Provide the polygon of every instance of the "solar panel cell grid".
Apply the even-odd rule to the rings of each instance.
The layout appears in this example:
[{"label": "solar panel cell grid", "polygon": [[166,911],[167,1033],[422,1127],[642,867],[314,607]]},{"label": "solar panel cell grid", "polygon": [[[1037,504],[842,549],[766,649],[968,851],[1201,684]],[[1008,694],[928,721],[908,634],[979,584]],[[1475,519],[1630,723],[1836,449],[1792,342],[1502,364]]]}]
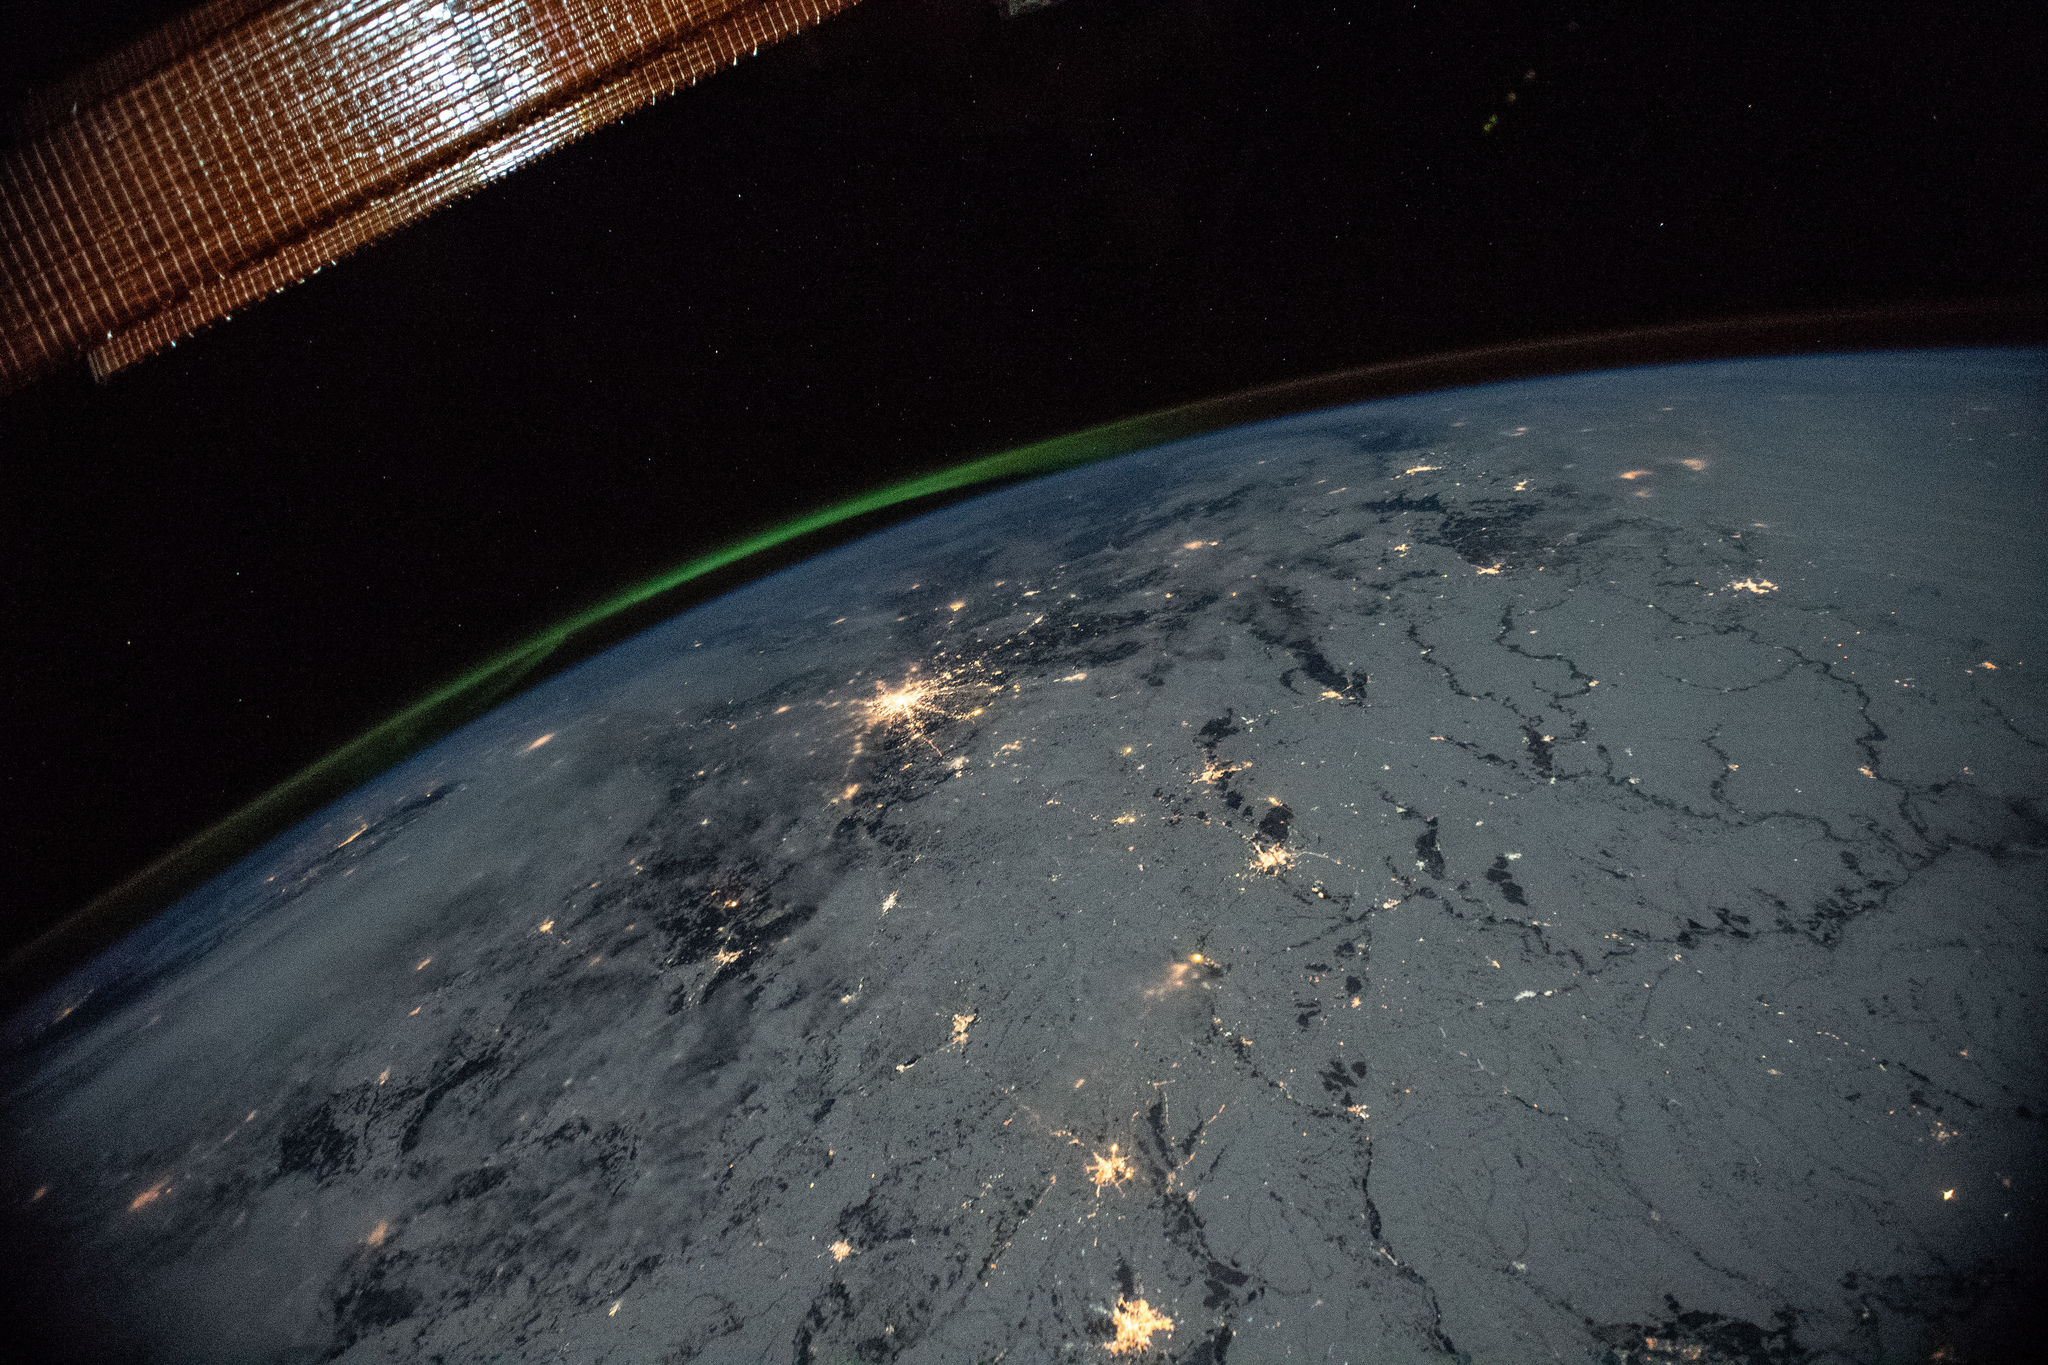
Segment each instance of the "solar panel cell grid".
[{"label": "solar panel cell grid", "polygon": [[[22,114],[19,125],[42,129],[0,163],[0,393],[86,354],[101,379],[563,144],[854,3],[850,0],[299,0],[252,12],[247,0],[219,0],[76,78]],[[51,107],[66,95],[78,95],[75,112]]]}]

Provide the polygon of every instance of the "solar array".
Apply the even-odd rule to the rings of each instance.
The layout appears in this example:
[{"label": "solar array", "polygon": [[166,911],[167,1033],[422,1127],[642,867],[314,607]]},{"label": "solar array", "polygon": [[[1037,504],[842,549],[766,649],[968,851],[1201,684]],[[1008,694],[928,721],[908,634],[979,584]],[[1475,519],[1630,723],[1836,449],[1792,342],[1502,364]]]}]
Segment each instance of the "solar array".
[{"label": "solar array", "polygon": [[467,0],[213,0],[42,96],[17,116],[17,147],[0,159],[0,394],[84,356],[101,380],[557,148],[845,8],[855,0]]}]

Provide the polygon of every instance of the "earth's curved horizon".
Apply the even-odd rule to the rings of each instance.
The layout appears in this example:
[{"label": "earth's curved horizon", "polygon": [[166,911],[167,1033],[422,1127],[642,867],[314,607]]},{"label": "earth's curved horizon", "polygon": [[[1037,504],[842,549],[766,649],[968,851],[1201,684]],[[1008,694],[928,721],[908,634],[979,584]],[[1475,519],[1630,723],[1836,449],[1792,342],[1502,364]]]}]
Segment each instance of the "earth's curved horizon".
[{"label": "earth's curved horizon", "polygon": [[1590,333],[1566,333],[1393,359],[1215,394],[960,459],[749,530],[647,579],[625,584],[495,654],[469,663],[369,729],[162,852],[0,959],[0,1016],[5,1016],[180,898],[339,798],[525,690],[643,629],[799,558],[824,552],[911,514],[1019,481],[1255,422],[1369,401],[1489,384],[1683,363],[1967,347],[1990,349],[2034,343],[2042,331],[2038,300],[1955,301],[1703,319]]},{"label": "earth's curved horizon", "polygon": [[2048,857],[2041,350],[1977,350],[1714,362],[1464,388],[1295,415],[1140,451],[933,511],[698,606],[516,698],[353,793],[177,904],[13,1020],[0,1089],[6,1231],[38,1254],[22,1299],[53,1341],[86,1322],[91,1355],[139,1359],[1049,1360],[1896,1361],[1988,1349],[2021,1323],[2041,1217],[2043,858]]}]

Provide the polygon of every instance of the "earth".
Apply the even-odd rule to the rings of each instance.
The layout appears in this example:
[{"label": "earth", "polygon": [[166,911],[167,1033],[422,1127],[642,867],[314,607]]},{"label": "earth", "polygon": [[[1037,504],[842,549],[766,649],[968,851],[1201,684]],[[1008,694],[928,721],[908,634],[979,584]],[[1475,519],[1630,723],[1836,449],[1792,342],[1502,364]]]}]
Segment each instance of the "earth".
[{"label": "earth", "polygon": [[1822,1362],[1985,1359],[2028,1327],[2043,1220],[2043,875],[2048,853],[2048,546],[2041,351],[1839,355],[1631,370],[1449,391],[1296,416],[1137,453],[930,513],[701,605],[521,697],[360,790],[185,899],[12,1020],[0,1098],[8,1233],[45,1334],[90,1359],[531,1361]]}]

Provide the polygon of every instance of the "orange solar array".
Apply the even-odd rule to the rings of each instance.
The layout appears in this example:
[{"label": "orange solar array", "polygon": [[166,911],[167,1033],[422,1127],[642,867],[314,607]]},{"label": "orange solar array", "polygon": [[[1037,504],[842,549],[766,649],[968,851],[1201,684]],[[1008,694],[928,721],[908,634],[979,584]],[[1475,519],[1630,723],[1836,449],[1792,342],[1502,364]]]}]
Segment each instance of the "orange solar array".
[{"label": "orange solar array", "polygon": [[26,138],[0,161],[0,394],[85,355],[101,379],[571,140],[856,2],[852,0],[241,0],[214,0],[35,101],[19,115]]}]

